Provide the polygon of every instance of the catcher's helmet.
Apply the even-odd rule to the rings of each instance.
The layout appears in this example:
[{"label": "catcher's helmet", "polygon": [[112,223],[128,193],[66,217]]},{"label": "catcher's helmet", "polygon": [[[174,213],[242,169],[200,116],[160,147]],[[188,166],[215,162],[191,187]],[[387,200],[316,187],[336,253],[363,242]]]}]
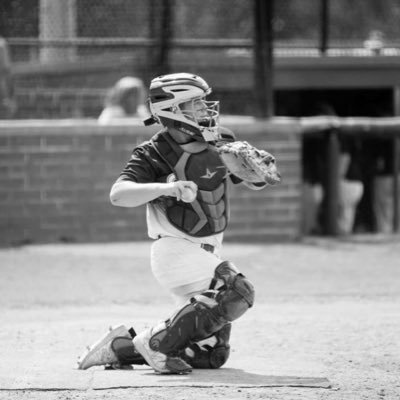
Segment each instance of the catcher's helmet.
[{"label": "catcher's helmet", "polygon": [[151,118],[145,121],[146,125],[154,123],[159,123],[168,128],[175,128],[199,141],[205,141],[215,140],[217,136],[219,117],[219,101],[204,101],[205,97],[210,94],[212,90],[205,80],[198,76],[187,73],[176,73],[157,77],[152,80],[150,86],[148,103],[152,116]]}]

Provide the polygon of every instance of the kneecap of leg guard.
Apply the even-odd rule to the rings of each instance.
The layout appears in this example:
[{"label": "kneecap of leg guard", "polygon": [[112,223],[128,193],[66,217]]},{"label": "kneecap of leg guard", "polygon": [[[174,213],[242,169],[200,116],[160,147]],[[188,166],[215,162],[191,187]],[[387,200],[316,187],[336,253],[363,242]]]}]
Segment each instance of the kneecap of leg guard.
[{"label": "kneecap of leg guard", "polygon": [[216,300],[219,304],[219,309],[223,317],[228,321],[232,321],[238,318],[246,312],[248,308],[252,307],[254,303],[254,288],[252,284],[243,274],[239,273],[233,264],[229,261],[225,261],[216,268],[215,273],[214,281],[222,280],[224,284],[218,289],[219,293]]}]

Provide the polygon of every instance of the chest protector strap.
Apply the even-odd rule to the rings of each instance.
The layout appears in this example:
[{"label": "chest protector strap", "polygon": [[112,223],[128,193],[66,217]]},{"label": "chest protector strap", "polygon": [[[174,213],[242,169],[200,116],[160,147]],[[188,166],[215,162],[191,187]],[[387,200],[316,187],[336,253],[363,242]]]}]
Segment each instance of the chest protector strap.
[{"label": "chest protector strap", "polygon": [[227,171],[214,147],[204,142],[193,142],[179,143],[175,141],[168,131],[162,131],[152,139],[152,144],[159,155],[169,166],[178,180],[194,181],[198,186],[197,198],[191,203],[186,203],[171,197],[162,197],[155,201],[161,202],[170,223],[180,230],[192,236],[199,237],[208,236],[225,230],[229,219],[229,211],[227,195]]}]

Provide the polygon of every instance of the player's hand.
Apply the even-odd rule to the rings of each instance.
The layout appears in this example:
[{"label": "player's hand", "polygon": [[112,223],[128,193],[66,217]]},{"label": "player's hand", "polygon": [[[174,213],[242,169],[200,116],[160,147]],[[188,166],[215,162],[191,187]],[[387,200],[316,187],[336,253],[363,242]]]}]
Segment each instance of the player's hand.
[{"label": "player's hand", "polygon": [[184,181],[181,180],[165,184],[168,186],[168,195],[175,197],[176,197],[178,201],[182,200],[183,195],[184,196],[188,189],[196,193],[198,189],[197,184],[192,181]]}]

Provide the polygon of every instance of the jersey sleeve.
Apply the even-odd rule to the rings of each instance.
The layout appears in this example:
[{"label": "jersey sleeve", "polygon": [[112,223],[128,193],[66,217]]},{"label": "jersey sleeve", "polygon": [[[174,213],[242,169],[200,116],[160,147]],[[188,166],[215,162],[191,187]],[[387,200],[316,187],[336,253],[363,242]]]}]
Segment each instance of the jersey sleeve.
[{"label": "jersey sleeve", "polygon": [[160,177],[167,173],[166,168],[163,162],[152,147],[149,142],[139,146],[134,149],[129,160],[117,180],[117,181],[133,181],[139,183],[146,183],[159,181]]}]

